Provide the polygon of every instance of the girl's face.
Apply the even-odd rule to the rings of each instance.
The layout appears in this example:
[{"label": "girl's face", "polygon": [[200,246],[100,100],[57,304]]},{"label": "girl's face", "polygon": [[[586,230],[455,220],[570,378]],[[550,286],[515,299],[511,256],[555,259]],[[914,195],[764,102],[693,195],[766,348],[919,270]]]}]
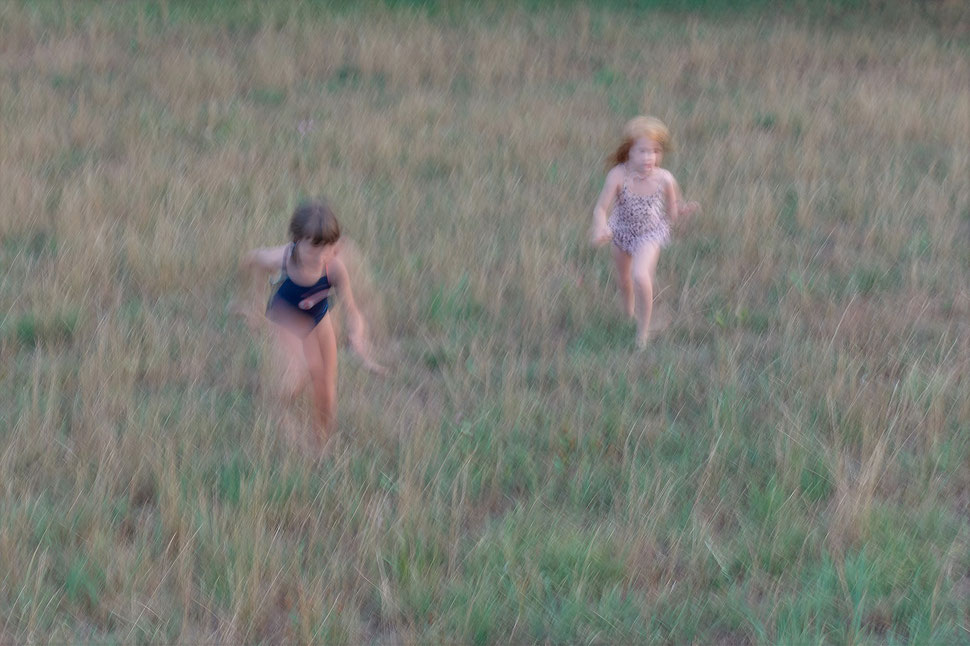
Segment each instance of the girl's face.
[{"label": "girl's face", "polygon": [[634,140],[629,152],[629,159],[631,167],[635,170],[648,173],[659,166],[662,158],[663,150],[659,143],[647,137],[640,137]]},{"label": "girl's face", "polygon": [[334,256],[336,252],[336,243],[332,244],[314,244],[313,240],[309,238],[300,239],[296,244],[297,252],[302,263],[313,265],[321,264],[326,265]]}]

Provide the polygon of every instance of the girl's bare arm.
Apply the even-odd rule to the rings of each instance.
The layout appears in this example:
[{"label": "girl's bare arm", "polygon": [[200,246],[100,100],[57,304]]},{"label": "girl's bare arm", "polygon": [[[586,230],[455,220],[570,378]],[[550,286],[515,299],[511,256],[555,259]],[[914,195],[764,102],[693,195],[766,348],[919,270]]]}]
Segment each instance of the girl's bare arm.
[{"label": "girl's bare arm", "polygon": [[355,300],[350,278],[347,268],[337,255],[328,265],[328,274],[331,283],[339,295],[341,307],[346,309],[346,317],[349,340],[352,348],[361,359],[367,369],[379,374],[387,374],[387,369],[374,360],[367,335],[367,327],[366,322]]},{"label": "girl's bare arm", "polygon": [[611,236],[607,221],[607,214],[622,184],[623,170],[618,165],[608,173],[601,192],[594,207],[592,225],[590,229],[590,242],[595,246],[600,246],[608,242]]},{"label": "girl's bare arm", "polygon": [[666,195],[667,213],[672,224],[678,221],[680,206],[680,198],[678,185],[673,175],[668,172],[666,180]]},{"label": "girl's bare arm", "polygon": [[699,204],[694,201],[684,202],[678,185],[673,175],[668,172],[666,191],[666,199],[668,215],[671,223],[677,223],[680,218],[686,218],[699,209]]},{"label": "girl's bare arm", "polygon": [[301,309],[308,310],[312,308],[321,301],[329,296],[331,291],[330,289],[326,289],[317,292],[300,301],[299,306]]},{"label": "girl's bare arm", "polygon": [[280,270],[283,262],[286,245],[277,247],[261,248],[248,252],[240,262],[238,272],[241,283],[241,294],[239,299],[234,299],[230,304],[231,311],[244,317],[251,326],[256,324],[258,320],[255,313],[259,299],[257,292],[260,288],[257,279],[261,277],[265,278]]},{"label": "girl's bare arm", "polygon": [[269,274],[279,271],[282,266],[284,255],[287,245],[283,245],[276,247],[260,248],[249,252],[244,256],[240,264],[240,272],[248,279],[259,273]]}]

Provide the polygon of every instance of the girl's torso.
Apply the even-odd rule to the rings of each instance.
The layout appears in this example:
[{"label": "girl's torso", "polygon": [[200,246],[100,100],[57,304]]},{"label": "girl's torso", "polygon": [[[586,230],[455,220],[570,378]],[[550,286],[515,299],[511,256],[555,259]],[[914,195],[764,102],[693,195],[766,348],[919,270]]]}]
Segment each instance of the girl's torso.
[{"label": "girl's torso", "polygon": [[663,190],[663,184],[660,173],[655,171],[652,177],[646,180],[636,181],[630,174],[625,171],[623,183],[618,191],[614,213],[618,211],[620,216],[635,217],[665,217]]},{"label": "girl's torso", "polygon": [[315,281],[304,274],[300,267],[293,262],[293,246],[289,245],[284,252],[284,258],[281,269],[281,280],[276,281],[277,287],[267,307],[267,313],[271,319],[279,321],[280,317],[287,316],[291,318],[295,314],[313,319],[314,325],[322,320],[328,310],[328,297],[325,297],[309,309],[303,309],[299,307],[300,302],[322,291],[329,290],[332,286],[328,278],[325,266],[323,274]]},{"label": "girl's torso", "polygon": [[[609,225],[613,233],[614,244],[627,253],[634,253],[644,242],[652,242],[665,246],[670,240],[670,230],[666,214],[662,175],[655,173],[656,179],[634,183],[627,173],[618,193]],[[639,190],[634,190],[633,185]]]}]

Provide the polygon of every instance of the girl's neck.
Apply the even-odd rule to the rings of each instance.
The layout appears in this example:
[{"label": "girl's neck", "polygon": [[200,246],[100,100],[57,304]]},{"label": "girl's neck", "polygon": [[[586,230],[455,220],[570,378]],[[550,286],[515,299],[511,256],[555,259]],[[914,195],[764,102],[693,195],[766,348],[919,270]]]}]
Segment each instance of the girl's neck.
[{"label": "girl's neck", "polygon": [[651,178],[657,171],[657,167],[655,166],[649,169],[636,169],[627,162],[626,167],[626,172],[634,179],[638,181],[643,182]]},{"label": "girl's neck", "polygon": [[657,169],[656,166],[649,169],[635,169],[627,163],[627,172],[635,181],[646,181],[653,177]]},{"label": "girl's neck", "polygon": [[291,256],[292,263],[295,269],[302,274],[307,275],[318,275],[322,276],[326,269],[326,262],[325,258],[319,258],[307,257],[306,253],[300,253],[298,249],[294,246]]}]

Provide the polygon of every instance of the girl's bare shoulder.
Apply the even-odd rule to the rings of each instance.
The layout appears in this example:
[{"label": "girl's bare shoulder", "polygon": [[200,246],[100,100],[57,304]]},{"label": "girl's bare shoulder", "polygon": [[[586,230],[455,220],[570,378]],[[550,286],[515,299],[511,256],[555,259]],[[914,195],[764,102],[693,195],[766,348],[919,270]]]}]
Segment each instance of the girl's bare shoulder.
[{"label": "girl's bare shoulder", "polygon": [[673,175],[669,170],[665,169],[658,169],[661,171],[660,180],[663,189],[666,190],[677,187],[677,183]]},{"label": "girl's bare shoulder", "polygon": [[327,264],[327,273],[331,283],[335,285],[345,285],[349,280],[348,270],[338,252]]},{"label": "girl's bare shoulder", "polygon": [[606,179],[607,182],[621,182],[625,175],[625,166],[622,164],[617,164],[610,169],[607,174]]},{"label": "girl's bare shoulder", "polygon": [[604,187],[606,190],[613,189],[614,191],[618,191],[623,182],[625,175],[625,169],[622,164],[618,164],[609,170],[605,178]]}]

